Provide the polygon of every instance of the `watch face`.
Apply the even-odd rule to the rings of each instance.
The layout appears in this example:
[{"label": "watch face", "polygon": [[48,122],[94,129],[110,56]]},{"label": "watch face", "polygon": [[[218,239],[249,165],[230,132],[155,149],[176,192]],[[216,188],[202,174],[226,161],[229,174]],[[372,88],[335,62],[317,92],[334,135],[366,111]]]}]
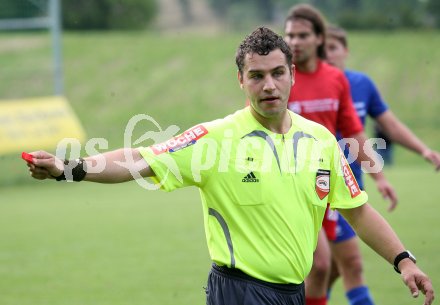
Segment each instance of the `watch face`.
[{"label": "watch face", "polygon": [[416,259],[414,255],[408,250],[406,250],[408,254],[410,259],[415,263],[416,263]]}]

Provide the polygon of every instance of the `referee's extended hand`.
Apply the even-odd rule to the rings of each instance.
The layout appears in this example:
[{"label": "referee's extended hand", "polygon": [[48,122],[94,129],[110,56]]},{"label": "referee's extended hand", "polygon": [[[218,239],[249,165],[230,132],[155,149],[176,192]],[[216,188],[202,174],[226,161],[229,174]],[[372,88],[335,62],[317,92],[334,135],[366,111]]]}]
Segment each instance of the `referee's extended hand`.
[{"label": "referee's extended hand", "polygon": [[401,272],[401,277],[405,284],[409,289],[413,297],[417,298],[420,290],[425,296],[424,305],[431,305],[434,299],[434,292],[433,287],[431,281],[428,276],[421,271],[411,260],[405,258],[399,265],[399,269]]},{"label": "referee's extended hand", "polygon": [[47,152],[43,151],[39,151],[30,153],[33,158],[33,162],[31,163],[28,162],[27,165],[29,167],[29,171],[32,177],[39,180],[49,179],[53,179],[61,175],[63,171],[64,166],[63,165],[63,161],[55,156]]}]

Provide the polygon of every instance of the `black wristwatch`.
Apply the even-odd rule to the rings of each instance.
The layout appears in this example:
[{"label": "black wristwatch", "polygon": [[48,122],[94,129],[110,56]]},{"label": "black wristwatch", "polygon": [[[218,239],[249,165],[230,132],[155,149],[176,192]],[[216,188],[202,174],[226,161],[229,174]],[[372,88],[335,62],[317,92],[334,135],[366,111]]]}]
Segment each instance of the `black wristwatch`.
[{"label": "black wristwatch", "polygon": [[394,260],[394,268],[396,272],[401,273],[399,269],[398,268],[399,263],[404,259],[408,258],[415,263],[416,263],[416,259],[415,256],[409,251],[407,250],[397,255]]},{"label": "black wristwatch", "polygon": [[[73,181],[78,182],[83,180],[87,173],[87,164],[83,158],[78,158],[80,159],[72,160],[65,160],[64,163],[64,169],[62,173],[62,174],[57,177],[53,177],[58,181],[66,181],[66,180],[71,182]],[[68,173],[68,177],[66,177],[66,170]]]}]

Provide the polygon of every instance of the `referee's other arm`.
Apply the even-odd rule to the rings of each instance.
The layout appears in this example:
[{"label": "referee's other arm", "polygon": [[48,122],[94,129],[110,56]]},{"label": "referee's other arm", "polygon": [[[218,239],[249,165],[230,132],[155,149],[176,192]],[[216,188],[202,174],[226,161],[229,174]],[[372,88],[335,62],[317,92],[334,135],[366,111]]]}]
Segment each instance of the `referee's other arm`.
[{"label": "referee's other arm", "polygon": [[[394,259],[397,255],[405,250],[405,248],[393,230],[380,214],[367,203],[359,207],[351,209],[337,209],[347,220],[351,225],[362,240],[376,252],[393,265]],[[402,279],[414,298],[418,297],[420,290],[425,296],[424,305],[428,305],[432,304],[434,297],[434,293],[432,284],[430,280],[417,266],[411,259],[403,259],[398,266],[399,271],[400,269]]]}]

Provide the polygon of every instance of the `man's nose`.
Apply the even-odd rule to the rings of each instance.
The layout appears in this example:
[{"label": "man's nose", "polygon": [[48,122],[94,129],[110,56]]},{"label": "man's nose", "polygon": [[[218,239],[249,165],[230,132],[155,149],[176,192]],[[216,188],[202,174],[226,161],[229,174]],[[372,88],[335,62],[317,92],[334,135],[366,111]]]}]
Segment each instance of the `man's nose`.
[{"label": "man's nose", "polygon": [[290,41],[290,45],[294,46],[300,43],[298,42],[300,41],[298,37],[296,36],[292,37],[291,37]]},{"label": "man's nose", "polygon": [[265,91],[271,92],[275,90],[276,89],[274,81],[272,77],[273,76],[267,76],[265,79],[265,81],[263,89]]}]

